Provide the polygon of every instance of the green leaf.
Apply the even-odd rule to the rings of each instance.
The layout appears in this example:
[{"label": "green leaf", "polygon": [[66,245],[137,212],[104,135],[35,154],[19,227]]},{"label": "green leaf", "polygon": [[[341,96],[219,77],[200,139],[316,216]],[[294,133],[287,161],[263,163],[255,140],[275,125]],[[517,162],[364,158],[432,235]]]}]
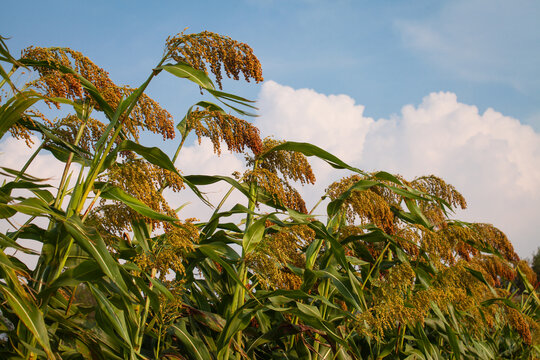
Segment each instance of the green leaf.
[{"label": "green leaf", "polygon": [[236,270],[220,256],[213,245],[214,244],[203,244],[205,245],[200,245],[196,248],[202,253],[212,260],[220,264],[227,273],[234,281],[245,289],[247,293],[251,295],[251,292],[246,287],[238,275]]},{"label": "green leaf", "polygon": [[217,314],[205,311],[200,310],[187,305],[183,305],[189,309],[189,314],[198,322],[204,325],[210,329],[217,332],[222,332],[226,324],[226,320],[224,318]]},{"label": "green leaf", "polygon": [[318,238],[314,240],[313,240],[308,247],[305,254],[306,260],[306,269],[313,269],[315,263],[320,250],[323,243],[323,239]]},{"label": "green leaf", "polygon": [[200,199],[206,204],[212,207],[212,205],[203,197],[201,193],[195,185],[209,185],[220,181],[224,181],[230,184],[240,191],[248,197],[249,197],[249,192],[246,187],[239,183],[235,180],[229,177],[225,176],[194,175],[183,176],[184,183],[189,186]]},{"label": "green leaf", "polygon": [[32,249],[24,247],[20,245],[11,238],[1,233],[0,234],[0,248],[4,249],[10,247],[18,251],[20,251],[29,254],[35,255],[39,255],[39,252],[36,251]]},{"label": "green leaf", "polygon": [[171,293],[161,282],[161,281],[152,277],[147,274],[147,278],[152,284],[155,288],[157,290],[162,294],[169,300],[174,301],[174,297]]},{"label": "green leaf", "polygon": [[159,167],[170,171],[178,175],[180,175],[178,171],[170,159],[163,151],[156,147],[146,147],[142,145],[136,143],[130,140],[125,140],[118,146],[118,151],[130,150],[138,154],[151,163]]},{"label": "green leaf", "polygon": [[303,154],[308,157],[313,156],[317,157],[323,160],[329,164],[333,167],[339,169],[347,169],[360,174],[365,174],[362,170],[358,169],[347,164],[335,156],[328,152],[314,145],[308,143],[296,142],[286,142],[268,150],[259,156],[263,158],[272,152],[283,150],[286,151],[292,151],[299,152]]},{"label": "green leaf", "polygon": [[43,149],[50,151],[53,156],[60,161],[65,163],[68,161],[70,154],[74,154],[71,161],[78,163],[85,166],[90,166],[91,162],[86,158],[74,153],[69,150],[54,144],[47,144],[43,146]]},{"label": "green leaf", "polygon": [[14,292],[6,286],[0,283],[0,289],[11,308],[11,309],[24,324],[29,331],[33,334],[38,342],[43,348],[49,357],[50,358],[54,358],[50,346],[48,334],[43,315],[35,303],[28,297],[22,297],[18,294]]},{"label": "green leaf", "polygon": [[347,281],[348,279],[338,274],[334,273],[333,269],[328,270],[317,270],[313,271],[317,276],[331,279],[332,282],[345,301],[346,301],[355,307],[358,311],[362,311],[357,298],[350,290],[352,287]]},{"label": "green leaf", "polygon": [[244,103],[255,103],[255,101],[244,98],[237,95],[232,94],[217,90],[212,90],[211,93],[212,94],[217,98],[223,98],[232,101],[234,101],[240,104],[250,106]]},{"label": "green leaf", "polygon": [[[124,318],[124,311],[116,308],[98,288],[90,284],[88,286],[90,290],[94,296],[99,306],[100,311],[104,314],[109,323],[113,327],[116,332],[124,341],[130,349],[133,349],[132,339],[130,337],[128,328]],[[100,325],[104,328],[103,324]]]},{"label": "green leaf", "polygon": [[44,179],[38,178],[20,171],[4,167],[0,167],[3,171],[0,172],[1,175],[14,178],[16,177],[22,180],[25,180],[31,182],[43,182],[48,180],[49,179]]},{"label": "green leaf", "polygon": [[11,217],[15,215],[18,212],[14,209],[13,209],[8,205],[7,205],[0,203],[0,219],[6,219]]},{"label": "green leaf", "polygon": [[425,216],[420,209],[417,204],[416,201],[409,199],[405,199],[405,202],[407,206],[411,213],[414,217],[415,222],[429,229],[431,229],[433,226]]},{"label": "green leaf", "polygon": [[201,87],[205,89],[214,89],[215,87],[212,81],[204,71],[196,69],[186,63],[178,63],[174,65],[164,65],[157,69],[162,69],[176,76],[181,78],[185,78],[195,83]]},{"label": "green leaf", "polygon": [[59,288],[65,286],[76,286],[83,282],[95,281],[105,275],[104,273],[98,264],[93,260],[85,260],[76,266],[65,270],[59,277],[40,292],[38,297],[43,298],[54,292]]},{"label": "green leaf", "polygon": [[258,115],[243,110],[235,106],[234,106],[227,102],[228,101],[247,107],[254,109],[258,109],[250,104],[255,102],[238,96],[220,91],[207,88],[206,90],[222,103],[226,106],[238,113],[245,116],[254,117]]},{"label": "green leaf", "polygon": [[449,342],[456,360],[460,360],[461,358],[461,354],[460,345],[456,334],[453,329],[448,325],[450,324],[445,323],[446,333],[448,336]]},{"label": "green leaf", "polygon": [[150,235],[149,230],[147,224],[143,220],[139,220],[133,219],[131,222],[132,229],[134,234],[133,239],[138,245],[140,245],[143,250],[150,253],[150,245],[147,239],[150,239]]},{"label": "green leaf", "polygon": [[486,285],[491,291],[494,296],[498,297],[498,296],[497,292],[493,288],[490,283],[486,280],[484,276],[481,272],[466,266],[465,265],[465,269],[470,273],[476,278]]},{"label": "green leaf", "polygon": [[111,255],[105,243],[99,234],[94,229],[84,226],[78,217],[71,217],[63,223],[66,229],[75,240],[87,253],[91,255],[103,272],[126,294],[128,294],[127,286],[120,272],[118,264]]},{"label": "green leaf", "polygon": [[318,307],[312,305],[304,304],[296,301],[296,305],[299,310],[306,315],[313,317],[317,319],[322,320],[322,315]]},{"label": "green leaf", "polygon": [[22,114],[30,107],[43,98],[41,95],[33,91],[25,91],[16,94],[7,100],[7,102],[0,107],[0,140],[10,128],[21,119]]},{"label": "green leaf", "polygon": [[536,301],[536,305],[540,306],[540,300],[537,293],[535,289],[529,281],[527,277],[523,272],[519,266],[516,267],[516,268],[518,275],[520,279],[523,283],[528,292],[533,296]]},{"label": "green leaf", "polygon": [[244,252],[244,256],[246,256],[252,252],[257,246],[263,238],[265,230],[265,226],[268,215],[263,216],[249,226],[244,235],[242,244]]},{"label": "green leaf", "polygon": [[126,193],[120,188],[103,182],[97,182],[93,185],[95,189],[101,190],[100,196],[105,199],[119,201],[123,203],[135,211],[146,217],[158,220],[174,222],[179,220],[178,219],[167,215],[162,214],[153,210],[141,201]]},{"label": "green leaf", "polygon": [[24,199],[18,203],[7,206],[17,211],[28,215],[35,216],[47,216],[49,215],[61,220],[66,218],[62,212],[52,208],[46,202],[39,198],[28,198]]},{"label": "green leaf", "polygon": [[183,321],[181,321],[171,327],[172,331],[177,338],[182,342],[189,354],[198,360],[211,360],[212,358],[206,346],[203,341],[195,337],[190,335],[187,330]]},{"label": "green leaf", "polygon": [[3,185],[0,189],[0,191],[8,193],[13,189],[38,189],[46,187],[51,187],[51,185],[47,184],[39,184],[33,181],[24,181],[18,180],[20,181],[15,181],[9,182]]},{"label": "green leaf", "polygon": [[234,179],[226,176],[221,176],[217,175],[213,176],[207,175],[188,175],[184,177],[184,178],[194,185],[208,185],[216,183],[220,181],[224,181],[228,183],[234,187],[248,197],[249,197],[249,192],[247,188],[238,182]]},{"label": "green leaf", "polygon": [[239,309],[228,319],[225,327],[221,333],[217,341],[219,351],[218,358],[221,358],[228,347],[231,340],[234,335],[240,331],[244,330],[250,323],[255,314],[259,309],[259,307],[251,308],[247,302],[243,307]]},{"label": "green leaf", "polygon": [[45,148],[49,149],[58,160],[62,161],[66,161],[62,159],[67,159],[64,153],[67,152],[72,152],[76,154],[77,161],[83,164],[87,164],[88,162],[87,158],[91,155],[88,151],[78,146],[72,144],[64,140],[56,134],[55,130],[50,129],[38,122],[31,122],[26,120],[21,122],[28,128],[34,131],[36,131],[42,134],[49,139],[55,144],[54,146],[50,144],[45,146]]}]

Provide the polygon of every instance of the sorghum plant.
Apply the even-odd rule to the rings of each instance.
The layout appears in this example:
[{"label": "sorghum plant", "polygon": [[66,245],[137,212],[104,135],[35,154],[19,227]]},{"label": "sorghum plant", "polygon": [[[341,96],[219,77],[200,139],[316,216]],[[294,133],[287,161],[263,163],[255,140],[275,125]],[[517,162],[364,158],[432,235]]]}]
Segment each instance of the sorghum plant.
[{"label": "sorghum plant", "polygon": [[[166,40],[164,55],[137,89],[115,84],[103,70],[79,52],[64,48],[27,47],[18,60],[9,53],[4,37],[0,39],[0,138],[7,133],[29,144],[40,136],[34,155],[19,169],[1,168],[0,219],[8,230],[0,235],[0,357],[12,359],[324,359],[532,359],[540,356],[539,302],[535,273],[517,256],[505,235],[492,225],[467,223],[449,218],[454,207],[466,207],[465,199],[455,188],[433,175],[409,180],[384,172],[368,173],[347,164],[315,145],[260,138],[259,130],[248,121],[253,102],[222,91],[223,74],[234,79],[262,81],[261,66],[249,46],[218,34],[204,32],[197,34],[179,34]],[[224,142],[228,150],[245,155],[247,170],[235,177],[182,174],[174,165],[189,134],[209,138],[218,156]],[[173,116],[144,93],[150,81],[166,73],[191,81],[219,104],[203,99],[193,105],[175,127]],[[316,217],[296,187],[316,182],[308,157],[316,156],[347,176],[329,186],[323,197],[328,200],[325,217]],[[192,191],[215,211],[208,220],[180,219],[163,194],[166,189],[179,193]],[[57,186],[26,172],[39,152],[49,152],[65,165]],[[223,203],[210,205],[199,187],[224,181],[237,190],[245,196],[245,202],[223,210]],[[160,149],[142,144],[141,133],[149,131],[178,144],[171,157]],[[37,266],[31,269],[9,250],[38,256]],[[60,118],[46,117],[38,104],[62,109]],[[31,81],[18,85],[12,76],[21,70],[32,73]],[[39,251],[21,246],[23,238],[38,241]]]}]

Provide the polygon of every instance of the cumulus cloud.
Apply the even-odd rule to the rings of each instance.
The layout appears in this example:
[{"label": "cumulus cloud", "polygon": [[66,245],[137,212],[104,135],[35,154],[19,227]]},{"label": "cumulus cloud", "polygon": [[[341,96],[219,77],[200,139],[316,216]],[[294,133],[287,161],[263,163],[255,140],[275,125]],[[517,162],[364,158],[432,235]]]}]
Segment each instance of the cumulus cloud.
[{"label": "cumulus cloud", "polygon": [[[209,139],[203,138],[200,145],[196,143],[190,146],[183,147],[175,166],[182,171],[183,175],[192,175],[196,174],[205,175],[218,175],[231,176],[233,172],[243,172],[245,168],[242,157],[229,152],[225,143],[221,144],[222,153],[219,157],[214,153],[213,146]],[[213,209],[203,204],[191,190],[188,189],[176,194],[169,192],[165,194],[170,201],[172,205],[178,207],[182,205],[187,204],[179,213],[180,218],[190,218],[194,217],[204,221],[211,216]],[[223,182],[219,182],[214,184],[206,186],[201,186],[200,190],[212,205],[217,206],[230,188],[230,184]],[[236,190],[228,197],[222,209],[228,209],[237,203],[241,203],[245,205],[245,197]]]},{"label": "cumulus cloud", "polygon": [[396,26],[403,38],[404,44],[417,52],[432,63],[465,78],[480,81],[499,82],[507,84],[527,93],[540,89],[537,80],[540,74],[537,64],[540,57],[540,50],[537,45],[540,40],[537,24],[540,13],[540,3],[533,0],[497,1],[489,0],[459,0],[446,3],[436,12],[422,19],[396,21]]},{"label": "cumulus cloud", "polygon": [[[10,137],[0,143],[0,163],[2,167],[20,170],[35,151],[40,142],[38,138],[33,136],[31,140],[35,143],[29,148],[24,141],[20,141]],[[26,173],[42,179],[47,179],[47,183],[57,187],[60,180],[64,165],[51,155],[45,152],[40,152],[35,158],[29,167]],[[23,254],[19,257],[31,268],[35,267],[37,260],[37,256]],[[36,241],[23,239],[19,242],[23,246],[38,250],[41,248],[41,244]],[[28,216],[17,215],[10,219],[14,224],[21,225],[27,220]],[[1,229],[3,232],[13,230],[6,222],[2,222]],[[46,226],[46,219],[37,219],[39,225]],[[11,181],[12,178],[1,177],[0,180]],[[7,251],[8,255],[11,252]]]},{"label": "cumulus cloud", "polygon": [[[19,170],[33,154],[40,143],[40,140],[36,137],[32,135],[32,140],[34,144],[30,147],[27,146],[24,141],[20,141],[14,138],[9,137],[0,144],[0,162],[4,168],[5,167]],[[63,169],[63,164],[57,160],[51,154],[44,152],[40,152],[40,154],[36,157],[28,168],[27,173],[36,177],[44,179],[48,179],[51,184],[59,184]]]},{"label": "cumulus cloud", "polygon": [[[467,211],[458,213],[457,217],[467,220],[493,223],[508,234],[520,255],[529,256],[537,246],[540,233],[534,225],[539,215],[537,204],[540,198],[540,134],[517,120],[490,109],[481,114],[476,107],[459,102],[455,94],[446,92],[432,93],[425,97],[419,105],[405,105],[400,114],[386,119],[375,120],[364,115],[364,107],[345,95],[324,95],[308,89],[297,90],[269,81],[264,84],[259,100],[262,116],[256,121],[263,133],[290,140],[311,142],[339,156],[345,161],[369,171],[374,170],[385,170],[412,178],[422,175],[434,174],[443,178],[457,187],[465,196],[470,204]],[[304,193],[314,202],[328,184],[339,176],[346,175],[316,164],[319,187],[314,190],[304,189]]]}]

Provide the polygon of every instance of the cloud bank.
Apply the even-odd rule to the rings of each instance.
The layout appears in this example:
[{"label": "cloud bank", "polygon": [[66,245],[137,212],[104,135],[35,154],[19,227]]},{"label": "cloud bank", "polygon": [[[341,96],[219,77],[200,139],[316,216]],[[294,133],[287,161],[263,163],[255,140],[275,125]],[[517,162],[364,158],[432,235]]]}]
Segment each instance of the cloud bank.
[{"label": "cloud bank", "polygon": [[[506,232],[521,256],[530,256],[540,243],[540,233],[535,224],[540,214],[537,205],[540,200],[540,135],[529,126],[523,125],[516,119],[504,115],[490,108],[481,114],[476,107],[459,102],[455,94],[446,92],[432,93],[425,97],[419,105],[407,105],[402,108],[401,113],[386,119],[375,120],[364,115],[364,108],[347,95],[324,95],[308,89],[294,89],[269,81],[264,84],[259,99],[261,114],[256,123],[264,134],[274,134],[277,138],[311,142],[342,158],[346,162],[369,171],[384,170],[400,174],[408,178],[431,174],[442,177],[462,192],[468,201],[469,207],[466,211],[457,213],[456,217],[466,220],[492,223]],[[326,186],[337,177],[336,171],[323,164],[315,164],[319,184],[317,190],[304,189],[304,194],[316,202]]]}]

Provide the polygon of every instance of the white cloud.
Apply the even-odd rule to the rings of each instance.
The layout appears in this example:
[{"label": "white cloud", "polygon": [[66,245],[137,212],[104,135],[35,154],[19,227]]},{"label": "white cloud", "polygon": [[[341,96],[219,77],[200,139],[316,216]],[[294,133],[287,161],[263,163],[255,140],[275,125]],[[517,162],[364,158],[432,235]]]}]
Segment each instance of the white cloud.
[{"label": "white cloud", "polygon": [[496,82],[508,84],[524,92],[539,91],[539,86],[537,80],[540,75],[537,64],[540,57],[540,33],[538,29],[538,19],[540,15],[540,2],[533,0],[517,0],[513,1],[491,0],[460,0],[445,3],[439,11],[428,17],[421,20],[402,20],[395,23],[401,33],[405,45],[419,52],[421,56],[434,64],[470,80]]},{"label": "white cloud", "polygon": [[[490,109],[481,114],[476,107],[459,103],[454,93],[433,93],[425,97],[419,106],[405,105],[401,113],[389,119],[374,120],[363,115],[364,107],[346,95],[328,96],[305,89],[296,90],[270,81],[264,84],[260,96],[261,117],[256,122],[265,134],[274,134],[278,138],[299,141],[308,141],[338,155],[351,164],[369,170],[385,170],[403,175],[410,179],[421,175],[434,174],[440,176],[458,188],[469,201],[469,209],[456,215],[467,220],[493,223],[508,234],[520,255],[529,256],[539,243],[540,233],[534,225],[540,215],[537,204],[540,200],[540,137],[531,127],[523,125],[517,120]],[[316,167],[319,184],[315,191],[305,189],[304,193],[313,204],[326,186],[338,176],[345,175],[319,163]]]},{"label": "white cloud", "polygon": [[[222,154],[219,156],[215,155],[211,141],[207,138],[203,138],[200,145],[196,143],[191,146],[185,146],[181,151],[178,159],[175,164],[177,168],[181,169],[183,175],[218,175],[231,176],[233,172],[237,171],[241,173],[245,169],[243,160],[241,156],[233,154],[227,151],[226,144],[221,143]],[[166,194],[172,205],[178,207],[189,202],[179,213],[180,218],[190,218],[195,217],[201,220],[207,220],[214,210],[206,206],[197,197],[189,188],[177,194],[170,192]],[[230,188],[229,184],[222,181],[205,187],[201,185],[200,189],[212,205],[217,206]],[[229,197],[223,206],[223,210],[228,209],[238,203],[246,204],[245,198],[242,194],[235,190]]]},{"label": "white cloud", "polygon": [[[374,123],[374,119],[363,116],[364,106],[356,104],[353,98],[346,95],[326,95],[318,93],[310,89],[295,89],[278,84],[272,81],[266,81],[259,96],[258,105],[261,110],[260,116],[254,124],[260,129],[263,136],[271,135],[281,140],[308,142],[323,148],[346,162],[352,163],[362,158],[363,151],[367,133]],[[337,171],[318,159],[310,159],[317,179],[315,186],[307,185],[299,190],[306,199],[316,199],[315,203],[324,193],[325,187],[338,177],[347,173],[343,171]],[[351,135],[355,140],[344,146],[343,139],[351,139]],[[324,212],[320,209],[315,214],[320,214]]]},{"label": "white cloud", "polygon": [[[33,145],[29,147],[22,141],[9,137],[0,144],[0,160],[1,166],[18,170],[20,170],[35,151],[40,143],[38,137],[32,136]],[[36,177],[44,179],[48,179],[51,184],[59,184],[63,169],[63,164],[46,151],[42,151],[38,155],[32,162],[27,171],[27,173]]]},{"label": "white cloud", "polygon": [[[6,138],[0,145],[0,163],[2,167],[10,168],[16,170],[20,170],[35,151],[40,143],[40,141],[37,137],[33,136],[31,140],[35,143],[29,148],[24,141],[20,141],[10,137]],[[46,182],[54,186],[58,184],[60,180],[64,166],[53,156],[46,152],[40,152],[31,163],[26,173],[38,178],[47,179]],[[18,257],[31,268],[35,267],[38,257],[31,255],[19,253]],[[20,245],[31,248],[35,250],[40,250],[42,244],[36,241],[23,239],[19,241]],[[20,226],[29,218],[23,215],[18,214],[10,219],[15,225]],[[4,220],[0,226],[2,232],[14,230]],[[47,221],[44,219],[36,219],[38,226],[47,227]],[[12,178],[1,177],[0,180],[12,181]],[[21,194],[21,191],[14,191],[14,194]],[[8,255],[15,252],[7,250]],[[54,195],[54,190],[51,190]]]}]

